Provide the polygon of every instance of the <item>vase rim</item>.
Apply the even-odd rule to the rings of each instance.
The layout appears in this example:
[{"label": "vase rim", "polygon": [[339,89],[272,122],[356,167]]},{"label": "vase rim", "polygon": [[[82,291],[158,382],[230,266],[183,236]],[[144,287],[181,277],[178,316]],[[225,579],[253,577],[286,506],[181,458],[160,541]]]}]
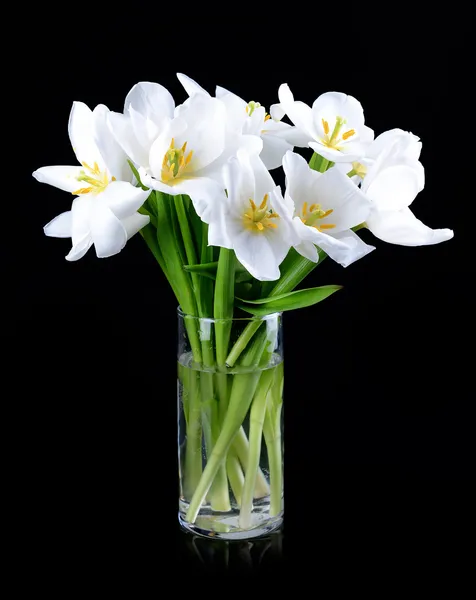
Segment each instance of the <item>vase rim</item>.
[{"label": "vase rim", "polygon": [[282,317],[283,313],[282,311],[274,312],[263,316],[259,316],[251,315],[248,317],[242,317],[227,319],[218,319],[210,317],[200,317],[193,315],[188,314],[183,311],[179,305],[177,308],[177,313],[179,317],[191,319],[195,319],[201,322],[209,323],[213,323],[221,321],[229,321],[244,322],[259,321],[261,322],[275,319],[278,317]]}]

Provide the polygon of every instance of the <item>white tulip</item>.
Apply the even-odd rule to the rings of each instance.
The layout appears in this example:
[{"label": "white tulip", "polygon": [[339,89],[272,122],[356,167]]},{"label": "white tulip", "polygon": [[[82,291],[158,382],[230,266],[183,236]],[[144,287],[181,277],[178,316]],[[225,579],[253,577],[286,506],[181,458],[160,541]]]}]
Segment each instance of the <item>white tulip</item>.
[{"label": "white tulip", "polygon": [[209,224],[209,244],[234,250],[237,258],[253,277],[262,281],[275,280],[280,277],[279,266],[286,256],[291,246],[297,239],[293,230],[292,219],[292,206],[283,199],[280,187],[276,186],[268,171],[259,157],[258,152],[250,154],[241,149],[235,158],[230,159],[224,170],[224,175],[227,194],[224,201],[218,201],[209,206],[204,218]]},{"label": "white tulip", "polygon": [[294,248],[303,256],[314,262],[318,262],[319,258],[316,246],[323,250],[333,259],[345,267],[371,252],[375,248],[364,243],[351,229],[365,221],[370,212],[370,203],[354,183],[347,177],[333,167],[323,174],[310,169],[305,160],[296,153],[289,152],[284,156],[283,165],[286,176],[286,186],[285,199],[294,206],[293,222],[299,241]]},{"label": "white tulip", "polygon": [[209,203],[216,198],[225,198],[222,169],[226,162],[241,147],[257,148],[261,141],[253,136],[238,135],[227,127],[227,115],[225,105],[219,100],[200,94],[195,95],[182,105],[174,108],[172,97],[161,85],[149,83],[138,83],[131,91],[126,100],[124,115],[110,113],[110,125],[119,143],[139,167],[139,171],[143,184],[153,189],[172,195],[189,194],[199,217],[203,215]]},{"label": "white tulip", "polygon": [[136,213],[150,193],[132,185],[133,176],[125,154],[116,142],[107,125],[107,117],[109,110],[103,105],[99,105],[92,112],[84,103],[75,102],[70,113],[69,124],[69,135],[76,157],[82,166],[51,166],[38,169],[32,174],[38,181],[49,184],[77,196],[73,201],[71,210],[61,214],[44,227],[46,236],[65,238],[71,237],[73,246],[66,259],[72,261],[80,259],[94,243],[97,256],[101,258],[111,256],[121,251],[131,237],[149,222],[149,217]]},{"label": "white tulip", "polygon": [[372,210],[366,220],[367,226],[375,236],[387,242],[401,245],[414,246],[435,244],[451,239],[454,231],[448,229],[432,229],[423,224],[411,211],[409,207],[417,195],[424,187],[425,180],[423,167],[419,160],[421,149],[421,143],[417,137],[410,133],[395,128],[378,136],[368,150],[366,160],[369,166],[363,180],[361,189],[372,203]]},{"label": "white tulip", "polygon": [[361,104],[354,98],[345,94],[334,92],[325,93],[318,97],[313,104],[312,108],[300,101],[295,101],[288,84],[282,84],[279,89],[279,96],[280,104],[277,110],[284,111],[297,128],[306,136],[307,143],[298,145],[307,145],[320,155],[329,161],[351,163],[360,159],[365,153],[365,149],[372,141],[374,136],[373,131],[364,124],[364,116]]},{"label": "white tulip", "polygon": [[[263,145],[260,158],[268,169],[274,169],[281,166],[283,156],[288,150],[292,150],[294,145],[306,145],[307,141],[297,129],[281,121],[284,113],[277,110],[271,110],[271,114],[267,113],[264,107],[258,102],[247,102],[235,94],[217,85],[216,90],[216,98],[220,99],[225,105],[227,110],[227,123],[230,128],[238,133],[262,137]],[[199,94],[210,95],[200,85],[184,74],[176,75],[190,97]]]}]

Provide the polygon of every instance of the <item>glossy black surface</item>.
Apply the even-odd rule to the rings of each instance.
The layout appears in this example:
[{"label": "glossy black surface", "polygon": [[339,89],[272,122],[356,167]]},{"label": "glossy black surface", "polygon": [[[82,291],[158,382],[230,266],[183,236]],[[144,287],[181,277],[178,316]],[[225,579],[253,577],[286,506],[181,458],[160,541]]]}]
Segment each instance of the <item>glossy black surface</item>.
[{"label": "glossy black surface", "polygon": [[[305,593],[298,585],[305,573],[315,585],[336,571],[338,582],[347,577],[344,565],[360,563],[371,578],[376,557],[385,562],[387,550],[404,541],[409,552],[417,552],[420,538],[438,545],[446,532],[467,532],[469,491],[474,473],[472,403],[473,394],[471,352],[462,348],[462,338],[471,343],[473,317],[465,284],[472,272],[462,248],[471,223],[459,207],[470,202],[460,180],[447,174],[457,158],[443,140],[455,139],[466,118],[455,107],[454,90],[466,80],[459,76],[458,42],[449,53],[436,34],[428,42],[386,30],[384,40],[363,46],[362,26],[352,34],[353,52],[347,44],[326,54],[324,44],[290,26],[281,41],[274,43],[264,22],[237,24],[235,34],[185,16],[181,28],[164,27],[162,7],[158,16],[95,13],[84,22],[77,12],[51,20],[47,12],[30,14],[31,29],[25,37],[34,51],[24,69],[25,98],[31,98],[26,149],[22,149],[21,202],[14,211],[19,224],[4,260],[11,275],[7,288],[14,310],[3,315],[4,342],[15,387],[6,396],[17,414],[13,422],[14,485],[10,487],[22,518],[14,519],[19,547],[33,566],[22,575],[40,588],[69,597],[69,590],[103,594],[127,588],[133,597],[141,597],[146,582],[155,595],[165,595],[164,584],[171,584],[173,597],[190,587],[216,593],[212,572],[227,575],[239,591],[234,575],[259,576],[264,586],[294,581],[293,595]],[[398,126],[422,137],[427,186],[414,205],[416,215],[430,226],[455,228],[456,239],[436,247],[402,248],[376,242],[378,250],[346,271],[327,261],[306,281],[309,286],[339,282],[345,289],[316,308],[285,315],[285,523],[283,533],[259,542],[227,544],[198,540],[180,531],[177,520],[175,301],[151,255],[137,236],[119,256],[99,262],[91,252],[77,264],[66,263],[69,242],[44,238],[41,227],[70,204],[66,193],[34,182],[30,172],[43,165],[66,164],[74,160],[67,135],[67,119],[73,99],[120,110],[128,89],[138,80],[158,80],[180,100],[186,99],[173,73],[183,70],[212,92],[215,82],[265,106],[277,101],[277,86],[287,80],[297,97],[310,104],[323,91],[340,90],[356,96],[364,106],[367,124],[378,133]],[[68,56],[68,65],[60,66],[59,56]],[[2,199],[13,211],[13,198]],[[88,583],[98,575],[101,585]],[[337,17],[328,14],[333,29]]]}]

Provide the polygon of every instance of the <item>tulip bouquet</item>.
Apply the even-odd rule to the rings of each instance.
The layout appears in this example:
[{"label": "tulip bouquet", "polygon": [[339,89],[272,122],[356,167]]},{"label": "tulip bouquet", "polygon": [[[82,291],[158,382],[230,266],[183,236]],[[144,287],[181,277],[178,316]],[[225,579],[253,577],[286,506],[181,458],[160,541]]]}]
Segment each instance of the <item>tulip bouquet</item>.
[{"label": "tulip bouquet", "polygon": [[[144,82],[135,85],[126,98],[123,114],[99,105],[92,111],[82,102],[74,102],[69,119],[69,135],[79,166],[46,166],[32,173],[37,180],[73,194],[72,206],[44,227],[46,236],[72,238],[72,247],[65,259],[77,261],[93,246],[100,259],[121,252],[130,237],[139,232],[158,262],[179,303],[186,346],[179,355],[179,381],[182,440],[180,459],[182,524],[190,529],[206,511],[215,519],[201,530],[224,537],[236,530],[243,537],[256,527],[255,514],[279,524],[282,513],[282,462],[281,419],[283,371],[279,343],[279,318],[283,311],[314,305],[340,288],[334,285],[295,290],[305,278],[327,255],[345,268],[374,250],[356,232],[365,227],[384,242],[412,246],[434,244],[450,239],[454,233],[447,229],[432,230],[415,217],[409,207],[424,185],[424,169],[419,160],[421,144],[417,136],[396,128],[375,136],[365,124],[362,106],[354,97],[334,92],[321,94],[311,107],[295,99],[286,83],[279,88],[279,101],[268,112],[257,102],[248,102],[219,86],[214,97],[185,75],[177,75],[189,98],[177,107],[170,93],[159,84]],[[282,167],[285,175],[285,192],[275,183],[270,171]],[[309,162],[293,148],[310,148]],[[232,515],[226,524],[219,514]]]}]

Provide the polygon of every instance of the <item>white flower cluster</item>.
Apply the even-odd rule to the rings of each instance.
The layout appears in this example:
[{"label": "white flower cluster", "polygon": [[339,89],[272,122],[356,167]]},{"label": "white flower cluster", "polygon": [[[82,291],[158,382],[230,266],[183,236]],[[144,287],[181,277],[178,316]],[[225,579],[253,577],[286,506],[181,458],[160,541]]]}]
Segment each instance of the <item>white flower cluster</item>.
[{"label": "white flower cluster", "polygon": [[[185,75],[177,75],[190,98],[177,107],[171,94],[160,84],[145,82],[136,84],[126,97],[123,115],[99,105],[92,112],[84,103],[74,102],[69,121],[69,135],[80,166],[55,166],[39,168],[33,175],[36,179],[69,192],[75,196],[71,210],[58,216],[44,228],[47,236],[72,238],[72,249],[66,258],[77,261],[94,244],[98,258],[118,254],[129,238],[149,223],[149,217],[137,212],[153,190],[172,195],[189,195],[199,217],[209,225],[209,244],[232,249],[243,266],[256,278],[263,281],[279,279],[279,266],[292,246],[310,261],[318,262],[318,247],[344,267],[375,249],[362,241],[352,229],[365,223],[375,236],[390,243],[413,246],[439,243],[452,238],[453,232],[447,229],[431,230],[415,217],[408,207],[424,186],[424,171],[419,159],[422,144],[413,134],[397,129],[386,132],[374,139],[373,131],[365,125],[362,105],[354,98],[341,93],[324,93],[311,106],[295,100],[286,83],[279,88],[279,103],[271,107],[269,115],[258,102],[247,102],[219,86],[214,97]],[[321,168],[313,170],[301,156],[293,152],[294,146],[313,148]],[[268,171],[283,166],[287,182],[284,195]],[[139,188],[128,160],[134,165],[142,184]],[[293,126],[282,121],[286,114]]]}]

